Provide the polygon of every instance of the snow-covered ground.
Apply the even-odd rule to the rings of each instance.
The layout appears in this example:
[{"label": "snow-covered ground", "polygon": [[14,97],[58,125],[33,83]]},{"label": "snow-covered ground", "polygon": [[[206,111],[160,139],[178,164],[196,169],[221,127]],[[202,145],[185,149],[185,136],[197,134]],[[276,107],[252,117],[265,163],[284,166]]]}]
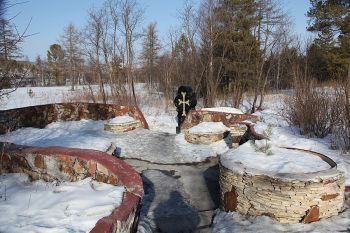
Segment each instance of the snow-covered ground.
[{"label": "snow-covered ground", "polygon": [[[175,109],[170,107],[168,111],[164,111],[164,104],[159,94],[158,98],[147,96],[151,101],[142,100],[141,108],[150,126],[149,137],[154,139],[147,139],[143,130],[138,130],[123,139],[111,133],[103,131],[103,121],[86,121],[57,123],[52,123],[44,129],[21,129],[6,135],[1,136],[0,141],[5,140],[20,144],[43,146],[59,145],[69,147],[88,148],[92,149],[105,150],[114,143],[120,151],[120,155],[126,154],[131,157],[143,159],[153,162],[176,161],[203,161],[204,157],[202,155],[214,153],[223,153],[229,149],[223,140],[208,147],[197,147],[190,144],[185,141],[182,134],[175,135],[175,127],[177,126]],[[256,147],[249,143],[237,150],[252,151],[251,157],[254,153],[253,163],[248,166],[260,165],[266,170],[277,169],[274,171],[288,171],[309,172],[328,168],[329,166],[317,157],[304,155],[306,160],[313,166],[294,167],[301,164],[303,160],[294,160],[298,155],[290,152],[284,153],[279,151],[278,147],[291,147],[315,151],[326,155],[334,160],[337,164],[339,169],[346,173],[346,185],[350,185],[350,155],[345,155],[339,150],[330,149],[332,143],[330,138],[321,139],[302,136],[296,127],[289,126],[280,114],[280,109],[282,105],[283,94],[266,95],[264,110],[256,113],[258,120],[255,126],[256,130],[270,138],[271,153],[255,154]],[[289,225],[281,224],[266,216],[249,218],[236,213],[226,213],[218,210],[214,219],[213,232],[330,232],[349,231],[350,225],[350,212],[347,208],[342,214],[310,224],[293,224]],[[33,88],[35,96],[30,99],[25,89],[11,94],[9,99],[3,101],[1,108],[6,109],[46,103],[47,100],[56,100],[55,93],[65,92],[59,88],[37,89]],[[176,146],[171,146],[163,141],[164,135],[171,137]],[[231,150],[226,154],[228,159],[238,153]],[[233,158],[238,161],[246,160],[246,162],[252,162],[247,157]],[[268,160],[277,166],[265,166],[264,159]],[[145,155],[145,149],[149,153],[153,153],[152,157],[139,158]],[[249,104],[246,100],[242,109],[246,112]],[[172,158],[177,154],[182,154],[189,157]],[[224,109],[216,107],[215,111]],[[275,164],[283,159],[283,163]],[[160,150],[154,153],[155,148]],[[33,98],[37,96],[37,102]]]},{"label": "snow-covered ground", "polygon": [[[283,118],[279,113],[279,108],[271,106],[271,109],[267,109],[263,111],[255,113],[259,119],[255,125],[255,130],[259,133],[263,134],[269,138],[269,143],[275,147],[290,147],[318,152],[327,156],[337,163],[337,168],[345,172],[346,180],[346,185],[350,185],[350,154],[343,154],[341,150],[335,150],[331,149],[332,142],[330,137],[322,139],[318,138],[310,138],[306,136],[300,134],[300,130],[293,126],[288,126],[287,122]],[[317,158],[311,158],[312,157],[310,154],[310,159],[319,159]],[[312,162],[313,166],[317,163]],[[308,159],[305,163],[309,162]]]},{"label": "snow-covered ground", "polygon": [[[329,168],[329,165],[324,162],[319,158],[311,155],[300,154],[296,154],[292,151],[279,151],[281,147],[291,147],[319,152],[333,159],[337,164],[337,168],[345,172],[346,181],[346,185],[350,187],[350,154],[345,155],[339,150],[334,150],[330,149],[332,143],[329,137],[324,139],[314,138],[309,138],[300,134],[300,130],[293,126],[289,126],[280,114],[282,105],[283,96],[279,95],[273,95],[266,98],[265,110],[255,113],[259,118],[254,127],[258,133],[263,134],[269,138],[269,141],[262,141],[255,145],[251,143],[247,143],[241,146],[235,151],[231,150],[221,157],[224,165],[230,167],[232,163],[238,161],[257,169],[272,172],[311,172]],[[336,216],[309,224],[282,224],[267,216],[248,217],[235,212],[228,213],[218,209],[214,218],[213,225],[213,233],[245,232],[255,233],[286,232],[317,232],[321,233],[336,232],[350,232],[350,210],[348,205],[345,211]]]},{"label": "snow-covered ground", "polygon": [[301,233],[299,232],[328,233],[345,232],[349,232],[350,228],[350,211],[348,210],[339,214],[339,215],[327,219],[323,219],[319,221],[308,224],[304,224],[300,223],[296,224],[282,224],[275,220],[267,216],[249,217],[244,216],[236,212],[230,212],[228,213],[217,209],[213,224],[213,233],[231,233],[235,232],[256,233],[271,233],[280,232]]},{"label": "snow-covered ground", "polygon": [[104,130],[104,124],[106,121],[81,120],[82,121],[55,122],[48,125],[44,129],[32,128],[22,128],[4,135],[0,135],[0,141],[4,141],[22,145],[35,146],[39,147],[58,146],[71,148],[92,149],[102,151],[106,151],[112,147],[118,148],[116,152],[120,157],[129,158],[134,158],[158,163],[169,164],[199,162],[205,161],[209,157],[214,157],[222,153],[226,152],[229,148],[228,144],[223,140],[214,143],[210,145],[197,145],[189,143],[185,140],[183,134],[171,134],[141,129],[134,130],[126,133],[115,134]]},{"label": "snow-covered ground", "polygon": [[0,232],[8,233],[27,232],[45,233],[48,232],[62,233],[71,232],[87,232],[91,230],[99,219],[110,214],[122,201],[124,187],[120,187],[94,181],[90,178],[75,182],[49,183],[40,180],[31,182],[26,174],[6,174],[0,175]]},{"label": "snow-covered ground", "polygon": [[[75,99],[83,96],[86,91],[87,87],[81,86],[77,87],[77,89],[71,92],[71,87],[65,86],[61,86],[59,87],[23,87],[19,88],[12,93],[11,92],[8,96],[4,96],[0,101],[0,108],[1,110],[17,108],[38,105],[56,103],[69,102],[75,100]],[[32,95],[29,94],[30,90],[32,91]]]}]

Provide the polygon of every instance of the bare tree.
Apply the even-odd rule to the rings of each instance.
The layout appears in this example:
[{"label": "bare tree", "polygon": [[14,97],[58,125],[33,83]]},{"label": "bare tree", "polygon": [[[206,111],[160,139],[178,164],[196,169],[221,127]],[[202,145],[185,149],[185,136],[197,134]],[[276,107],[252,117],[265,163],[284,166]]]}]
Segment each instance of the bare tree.
[{"label": "bare tree", "polygon": [[149,86],[152,87],[154,83],[155,67],[158,60],[158,54],[161,47],[158,37],[156,27],[156,23],[150,23],[144,31],[142,46],[142,50],[141,52],[140,59],[144,62],[144,66],[146,70],[147,78]]},{"label": "bare tree", "polygon": [[[260,46],[260,56],[255,59],[255,67],[256,71],[253,80],[253,91],[254,95],[251,110],[251,112],[255,112],[257,108],[261,108],[264,100],[264,95],[271,70],[273,62],[280,62],[280,57],[277,56],[277,59],[270,59],[270,62],[266,62],[272,57],[276,57],[275,53],[278,53],[278,48],[280,48],[283,41],[286,41],[286,37],[288,36],[288,30],[286,26],[290,24],[289,19],[280,6],[278,1],[272,0],[259,0],[257,13],[259,17],[258,23],[254,33],[257,40]],[[280,74],[277,74],[278,79]],[[259,104],[257,102],[259,98]]]},{"label": "bare tree", "polygon": [[78,30],[74,25],[75,24],[72,23],[68,24],[64,29],[64,33],[61,37],[61,43],[65,52],[66,61],[68,68],[68,73],[70,80],[71,85],[71,89],[74,90],[75,85],[77,81],[78,73],[78,64],[82,59],[82,55],[80,46],[82,42],[82,38],[81,34]]},{"label": "bare tree", "polygon": [[219,85],[222,79],[222,57],[215,59],[214,54],[214,50],[217,44],[220,32],[221,31],[216,30],[217,26],[217,21],[216,17],[215,10],[217,6],[217,0],[203,0],[199,12],[200,20],[199,26],[201,42],[201,57],[202,73],[203,73],[201,82],[197,83],[202,85],[201,91],[202,90],[204,97],[204,106],[214,106],[217,98]]},{"label": "bare tree", "polygon": [[128,99],[128,95],[126,94],[125,83],[125,79],[123,69],[123,51],[121,43],[121,36],[119,36],[119,29],[121,21],[120,4],[121,4],[120,0],[107,0],[105,8],[106,8],[106,12],[109,16],[110,20],[109,21],[109,32],[110,36],[109,47],[110,58],[108,62],[109,70],[109,84],[111,92],[113,99],[119,102],[124,102]]},{"label": "bare tree", "polygon": [[9,4],[7,0],[1,0],[0,3],[0,98],[16,90],[19,84],[18,80],[15,80],[19,77],[24,77],[25,75],[23,72],[21,73],[18,72],[18,64],[16,61],[17,58],[21,56],[20,50],[20,46],[26,37],[30,36],[27,32],[30,25],[31,20],[29,21],[24,30],[20,32],[12,21],[14,17],[8,19],[5,15],[6,11],[13,6],[21,3],[13,3]]},{"label": "bare tree", "polygon": [[47,66],[46,62],[42,60],[40,56],[39,55],[36,57],[35,66],[36,73],[35,75],[39,78],[38,82],[41,83],[41,86],[46,86],[48,84],[48,80],[46,80]]},{"label": "bare tree", "polygon": [[[103,53],[102,48],[103,39],[104,35],[103,23],[103,19],[105,16],[103,10],[89,10],[89,19],[88,24],[86,30],[85,40],[86,46],[86,50],[89,60],[89,61],[93,68],[92,71],[94,81],[96,79],[99,84],[99,92],[102,98],[103,103],[107,103],[107,97],[104,84],[104,79],[102,71],[101,62],[101,57]],[[90,85],[89,86],[90,92],[93,100],[96,101],[96,98],[94,98],[94,93]]]},{"label": "bare tree", "polygon": [[137,106],[137,101],[136,97],[134,84],[135,80],[133,73],[134,57],[134,43],[140,36],[136,31],[142,19],[143,11],[139,7],[136,0],[121,0],[121,32],[124,36],[125,50],[125,65],[127,80],[130,92],[132,92],[133,98],[133,105]]},{"label": "bare tree", "polygon": [[[182,10],[179,13],[179,17],[181,22],[182,30],[182,36],[179,38],[181,39],[185,38],[188,48],[188,56],[186,70],[182,70],[179,72],[185,72],[186,76],[185,80],[190,84],[194,86],[195,84],[199,83],[200,77],[198,77],[198,72],[199,68],[198,66],[199,62],[198,57],[198,47],[196,42],[199,30],[198,31],[199,25],[199,19],[194,3],[189,0],[186,0]],[[196,84],[195,92],[197,92],[199,87]]]}]

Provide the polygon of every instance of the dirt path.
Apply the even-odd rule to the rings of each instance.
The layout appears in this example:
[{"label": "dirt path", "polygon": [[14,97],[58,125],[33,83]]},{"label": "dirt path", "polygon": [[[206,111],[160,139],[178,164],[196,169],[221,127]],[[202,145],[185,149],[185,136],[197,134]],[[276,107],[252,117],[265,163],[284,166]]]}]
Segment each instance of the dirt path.
[{"label": "dirt path", "polygon": [[144,182],[145,194],[142,204],[138,229],[139,233],[148,232],[165,232],[169,233],[188,232],[211,232],[210,227],[215,208],[218,208],[219,200],[218,167],[218,159],[216,158],[203,163],[191,165],[160,165],[134,159],[126,159],[124,160],[141,173]]}]

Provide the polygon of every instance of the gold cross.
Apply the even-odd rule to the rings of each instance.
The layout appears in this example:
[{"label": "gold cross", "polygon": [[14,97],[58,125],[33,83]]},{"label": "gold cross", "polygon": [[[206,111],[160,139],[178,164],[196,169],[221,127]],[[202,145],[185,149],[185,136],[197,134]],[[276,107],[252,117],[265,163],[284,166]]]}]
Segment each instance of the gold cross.
[{"label": "gold cross", "polygon": [[183,109],[182,116],[186,116],[185,109],[185,107],[186,103],[189,107],[190,104],[188,99],[186,102],[185,98],[186,92],[181,92],[183,99],[181,99],[183,100],[179,99],[179,105],[183,104],[181,105],[183,105]]}]

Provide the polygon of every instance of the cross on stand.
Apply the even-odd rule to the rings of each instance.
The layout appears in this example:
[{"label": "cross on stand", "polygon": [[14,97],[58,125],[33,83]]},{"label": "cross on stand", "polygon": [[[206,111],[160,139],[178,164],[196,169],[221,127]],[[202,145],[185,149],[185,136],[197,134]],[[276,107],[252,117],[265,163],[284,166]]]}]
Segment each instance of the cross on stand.
[{"label": "cross on stand", "polygon": [[183,98],[178,100],[179,101],[179,105],[181,105],[182,103],[183,107],[182,116],[186,116],[186,113],[185,109],[186,103],[189,107],[190,105],[189,100],[186,101],[185,96],[186,96],[186,92],[181,92]]}]

